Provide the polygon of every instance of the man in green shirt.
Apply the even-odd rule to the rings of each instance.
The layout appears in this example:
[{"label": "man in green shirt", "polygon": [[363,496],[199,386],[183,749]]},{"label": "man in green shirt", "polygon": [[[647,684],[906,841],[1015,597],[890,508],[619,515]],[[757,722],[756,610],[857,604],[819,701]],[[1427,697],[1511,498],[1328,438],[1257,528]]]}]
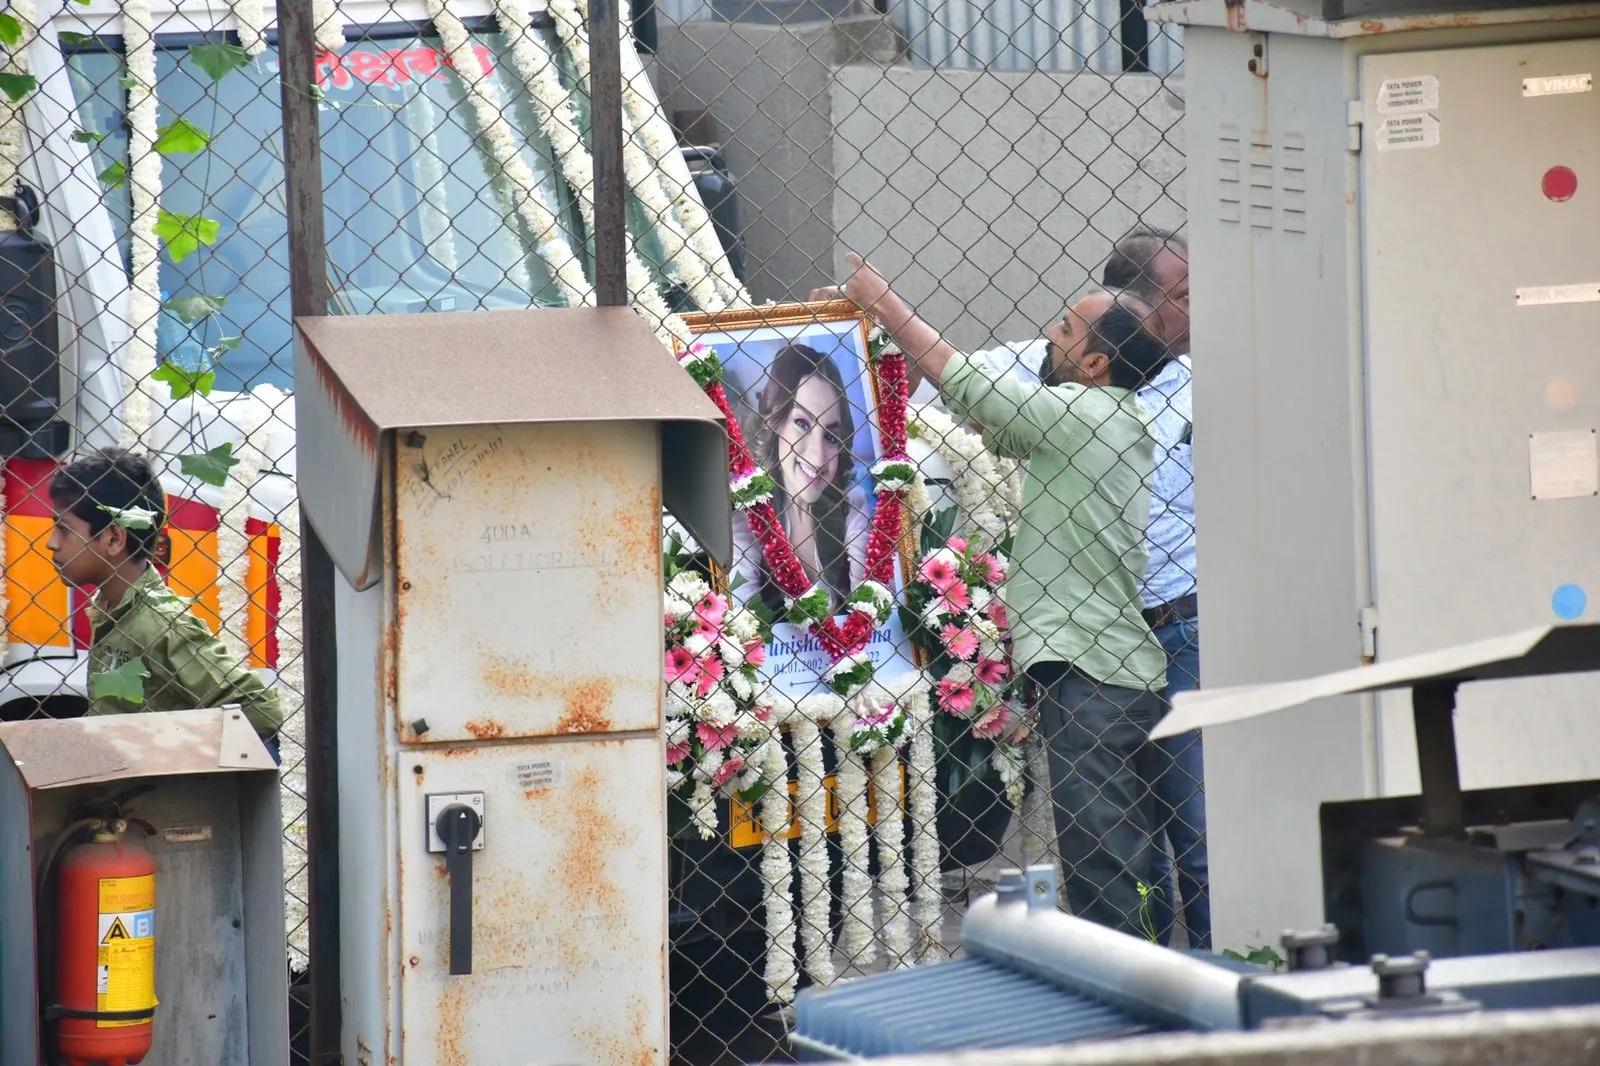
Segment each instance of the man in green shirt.
[{"label": "man in green shirt", "polygon": [[76,586],[96,588],[89,610],[93,633],[89,651],[90,715],[207,708],[238,704],[276,757],[276,734],[284,719],[279,696],[219,641],[166,584],[152,560],[166,517],[165,494],[146,457],[110,448],[71,463],[57,472],[49,488],[56,521],[47,545],[64,580]]},{"label": "man in green shirt", "polygon": [[1149,884],[1154,810],[1148,775],[1140,769],[1154,757],[1146,735],[1164,713],[1165,653],[1144,620],[1140,590],[1148,553],[1145,537],[1155,445],[1148,413],[1136,400],[1135,391],[1160,371],[1167,358],[1165,346],[1143,327],[1148,309],[1104,292],[1088,295],[1046,332],[1050,350],[1039,384],[1003,374],[958,352],[907,307],[874,269],[853,255],[847,257],[854,270],[842,293],[874,316],[960,418],[980,425],[991,450],[1027,463],[1022,510],[1005,597],[1012,618],[1013,658],[1042,688],[1041,723],[1049,742],[1053,799],[1069,904],[1077,915],[1137,935],[1141,932],[1141,886]]}]

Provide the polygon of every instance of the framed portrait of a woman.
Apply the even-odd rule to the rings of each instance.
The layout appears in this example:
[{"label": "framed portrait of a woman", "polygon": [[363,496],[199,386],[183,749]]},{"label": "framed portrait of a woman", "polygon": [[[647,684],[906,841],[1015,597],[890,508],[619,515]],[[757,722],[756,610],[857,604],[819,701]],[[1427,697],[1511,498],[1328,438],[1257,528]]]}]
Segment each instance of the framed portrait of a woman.
[{"label": "framed portrait of a woman", "polygon": [[[851,303],[773,305],[721,314],[683,316],[697,342],[714,349],[723,369],[722,384],[756,463],[776,483],[771,503],[795,553],[809,577],[829,591],[837,611],[865,577],[867,546],[875,501],[870,470],[883,455],[878,420],[881,386],[869,355],[866,317]],[[779,693],[797,700],[815,691],[831,660],[804,626],[776,624],[763,673]],[[734,555],[729,575],[731,594],[737,602],[761,601],[777,618],[783,615],[784,595],[774,582],[760,546],[740,512],[733,520]],[[896,677],[916,671],[897,615],[873,635],[869,648],[879,681],[894,691]],[[899,600],[908,576],[906,559],[896,564],[893,591]]]}]

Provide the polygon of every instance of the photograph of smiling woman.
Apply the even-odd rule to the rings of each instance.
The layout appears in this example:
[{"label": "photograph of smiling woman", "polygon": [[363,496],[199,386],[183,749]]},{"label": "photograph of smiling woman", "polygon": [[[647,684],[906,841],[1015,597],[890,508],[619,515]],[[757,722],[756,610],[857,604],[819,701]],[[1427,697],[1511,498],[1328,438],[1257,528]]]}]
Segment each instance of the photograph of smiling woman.
[{"label": "photograph of smiling woman", "polygon": [[[856,482],[857,457],[852,451],[857,422],[840,368],[834,359],[807,345],[790,342],[776,352],[759,396],[753,449],[756,462],[777,482],[772,503],[798,557],[810,577],[829,589],[836,608],[863,577],[870,520],[868,496]],[[737,566],[756,587],[742,590],[747,597],[758,595],[773,612],[782,613],[784,596],[772,580],[765,560],[758,549],[738,560]]]}]

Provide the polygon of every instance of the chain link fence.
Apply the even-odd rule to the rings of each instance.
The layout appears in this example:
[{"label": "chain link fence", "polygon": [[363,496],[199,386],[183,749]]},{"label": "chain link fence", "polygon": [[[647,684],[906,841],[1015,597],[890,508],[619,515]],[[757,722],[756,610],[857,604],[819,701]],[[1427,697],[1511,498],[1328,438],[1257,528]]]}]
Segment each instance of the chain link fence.
[{"label": "chain link fence", "polygon": [[[1067,907],[1161,943],[1210,949],[1199,739],[1153,748],[1142,736],[1199,669],[1190,493],[1181,41],[1130,0],[974,4],[961,0],[670,0],[633,6],[623,88],[630,302],[730,416],[736,558],[717,566],[669,519],[664,533],[673,1059],[692,1064],[785,1058],[784,1011],[801,987],[956,955],[959,911],[995,868],[1060,853]],[[6,417],[6,719],[162,706],[258,696],[232,665],[211,680],[164,669],[156,647],[103,659],[86,576],[66,569],[64,537],[148,545],[177,603],[164,622],[263,677],[279,701],[294,1062],[308,1061],[304,721],[282,109],[271,4],[78,0],[8,9],[0,186],[29,189],[8,207]],[[348,315],[579,305],[595,301],[595,179],[583,0],[318,3],[318,77],[330,313]],[[49,488],[66,461],[118,443],[151,454],[162,492],[116,497],[115,477],[67,498]],[[851,276],[845,253],[862,254],[891,289],[874,323],[823,290]],[[962,353],[948,362],[897,309],[900,302]],[[417,388],[449,388],[453,353],[441,352],[438,378]],[[862,272],[843,295],[879,299]]]}]

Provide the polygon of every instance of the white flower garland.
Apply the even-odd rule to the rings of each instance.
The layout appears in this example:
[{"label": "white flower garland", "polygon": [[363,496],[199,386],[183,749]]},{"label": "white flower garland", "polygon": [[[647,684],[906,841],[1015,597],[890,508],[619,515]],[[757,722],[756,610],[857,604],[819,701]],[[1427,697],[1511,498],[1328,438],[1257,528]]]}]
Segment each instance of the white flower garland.
[{"label": "white flower garland", "polygon": [[933,727],[928,703],[925,697],[913,713],[907,788],[912,827],[912,854],[911,917],[917,929],[916,960],[920,963],[943,958],[942,939],[944,904],[941,877],[940,848],[937,832],[937,792],[934,777],[935,758],[933,742]]},{"label": "white flower garland", "polygon": [[125,0],[123,12],[128,84],[129,165],[128,172],[131,201],[130,238],[132,264],[130,302],[133,331],[124,370],[129,380],[123,412],[123,439],[127,445],[137,447],[150,428],[155,407],[150,384],[158,362],[157,332],[160,309],[159,240],[155,232],[162,184],[162,160],[154,149],[157,133],[156,57],[149,0]]},{"label": "white flower garland", "polygon": [[[842,898],[843,922],[838,942],[847,966],[864,967],[874,961],[876,945],[873,935],[871,898],[873,885],[869,872],[868,774],[861,756],[850,751],[854,715],[843,712],[832,721],[836,756],[836,790],[839,840],[842,856]],[[878,805],[882,816],[882,798]]]},{"label": "white flower garland", "polygon": [[797,806],[801,830],[799,868],[801,899],[801,946],[806,972],[818,988],[826,988],[837,978],[830,943],[831,901],[830,897],[829,856],[826,834],[827,799],[821,759],[821,739],[817,722],[800,718],[791,724],[791,734],[797,757]]},{"label": "white flower garland", "polygon": [[316,43],[319,48],[332,53],[338,53],[345,45],[343,18],[334,0],[312,0],[313,31]]},{"label": "white flower garland", "polygon": [[[688,164],[684,159],[667,118],[632,41],[630,13],[624,8],[622,13],[624,32],[621,67],[625,119],[638,134],[648,158],[648,172],[670,197],[676,213],[677,234],[681,234],[695,260],[692,269],[707,275],[715,289],[712,305],[701,305],[703,310],[719,310],[729,306],[750,306],[754,301],[736,277],[704,204],[700,200]],[[669,252],[668,261],[676,263],[676,257]]]},{"label": "white flower garland", "polygon": [[235,27],[246,55],[251,58],[261,55],[267,49],[266,30],[266,17],[262,0],[232,0],[231,9],[234,17]]},{"label": "white flower garland", "polygon": [[287,505],[276,517],[280,538],[276,571],[281,607],[276,628],[278,642],[277,675],[286,724],[280,734],[282,809],[285,836],[298,846],[301,854],[286,856],[286,866],[291,873],[285,898],[287,935],[291,948],[303,958],[309,958],[308,915],[304,901],[308,899],[307,834],[303,645],[301,625],[302,592],[298,497],[292,494]]},{"label": "white flower garland", "polygon": [[[591,233],[595,231],[595,201],[593,160],[578,135],[578,124],[570,91],[562,87],[555,72],[555,61],[531,27],[528,12],[515,0],[496,0],[496,15],[511,41],[513,66],[534,102],[538,125],[551,144],[566,182],[575,191],[582,216]],[[660,337],[664,345],[671,348],[673,339],[686,346],[692,342],[692,335],[679,316],[671,311],[629,241],[625,248],[625,270],[632,303]],[[587,48],[583,48],[580,80],[587,80]],[[581,19],[581,15],[567,8],[564,17]],[[551,14],[560,27],[564,20],[552,7]]]},{"label": "white flower garland", "polygon": [[760,870],[763,882],[767,948],[764,975],[770,1000],[782,1004],[793,1003],[798,980],[798,960],[795,953],[796,934],[792,895],[796,873],[785,833],[789,820],[790,807],[787,789],[787,762],[782,744],[770,743],[766,750],[764,776],[774,784],[760,805],[761,826],[765,834]]},{"label": "white flower garland", "polygon": [[504,177],[514,210],[536,246],[531,250],[551,268],[569,306],[594,306],[594,292],[564,230],[545,198],[530,167],[521,155],[513,129],[505,116],[500,94],[492,76],[484,74],[473,51],[471,39],[460,19],[448,9],[444,0],[427,0],[427,9],[468,98],[485,148],[490,174]]},{"label": "white flower garland", "polygon": [[[925,404],[908,411],[908,421],[917,425],[916,436],[947,461],[956,475],[952,490],[959,513],[957,528],[981,530],[987,544],[992,545],[1003,539],[1021,511],[1021,500],[1025,468],[1018,461],[997,457],[986,449],[980,436],[956,422],[948,413],[931,404]],[[930,505],[924,484],[913,489],[910,502],[920,521]]]},{"label": "white flower garland", "polygon": [[895,749],[883,745],[872,753],[872,784],[876,799],[877,817],[873,827],[879,863],[880,913],[879,926],[882,930],[885,950],[891,968],[897,969],[912,965],[910,882],[904,865],[904,824],[898,813],[898,802],[901,786],[901,761]]},{"label": "white flower garland", "polygon": [[421,191],[420,220],[423,242],[429,254],[442,269],[453,274],[458,266],[454,227],[448,201],[447,177],[441,156],[437,132],[438,110],[424,90],[411,98],[417,109],[413,116],[408,109],[402,109],[401,116],[419,142],[420,151],[415,158],[417,165],[417,181]]}]

